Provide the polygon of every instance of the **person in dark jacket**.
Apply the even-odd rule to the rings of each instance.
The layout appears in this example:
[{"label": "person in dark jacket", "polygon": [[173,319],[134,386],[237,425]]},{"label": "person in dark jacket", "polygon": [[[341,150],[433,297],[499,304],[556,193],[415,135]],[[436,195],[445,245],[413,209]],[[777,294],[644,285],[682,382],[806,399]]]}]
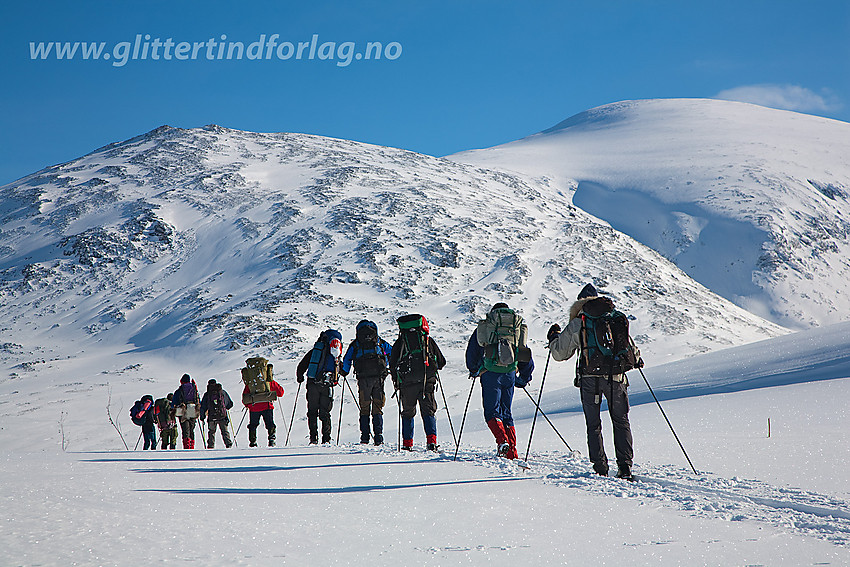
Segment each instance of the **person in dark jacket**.
[{"label": "person in dark jacket", "polygon": [[215,439],[216,429],[220,429],[222,438],[226,448],[232,447],[232,441],[227,427],[229,423],[229,415],[227,411],[233,407],[233,403],[227,392],[223,389],[221,384],[217,383],[214,379],[209,379],[207,389],[201,400],[200,415],[202,423],[206,418],[209,433],[207,441],[207,448],[213,449],[215,444]]},{"label": "person in dark jacket", "polygon": [[179,417],[184,449],[194,449],[195,433],[195,428],[199,411],[199,396],[197,386],[188,374],[184,374],[181,378],[181,385],[174,393],[171,404],[175,408],[178,419]]},{"label": "person in dark jacket", "polygon": [[392,346],[378,336],[377,326],[373,321],[363,320],[356,326],[356,337],[350,344],[343,359],[340,374],[345,378],[353,366],[357,380],[359,396],[361,444],[368,444],[370,440],[370,414],[375,446],[383,444],[383,410],[386,400],[384,385],[385,379],[389,372],[388,365]]},{"label": "person in dark jacket", "polygon": [[144,439],[143,450],[156,450],[157,441],[154,414],[154,401],[152,395],[144,395],[141,399],[134,407],[134,422],[141,421],[142,432]]},{"label": "person in dark jacket", "polygon": [[[518,362],[517,369],[506,372],[487,371],[484,367],[484,356],[485,350],[478,340],[478,328],[470,337],[466,351],[466,363],[471,378],[480,377],[484,418],[495,438],[498,454],[509,459],[518,459],[516,433],[511,410],[514,386],[523,388],[531,381],[534,364],[529,352],[529,360]],[[501,309],[509,309],[505,303],[497,303],[492,307],[491,312]]]},{"label": "person in dark jacket", "polygon": [[[419,405],[424,429],[426,434],[426,449],[434,451],[438,451],[436,414],[437,404],[435,393],[439,371],[445,366],[446,361],[437,344],[430,336],[427,320],[420,315],[409,315],[400,319],[407,321],[405,325],[419,325],[400,332],[399,337],[392,346],[389,367],[396,393],[400,397],[402,408],[402,424],[403,450],[413,450],[414,422],[417,404]],[[423,344],[417,344],[416,333],[420,336]]]},{"label": "person in dark jacket", "polygon": [[[602,424],[600,413],[602,395],[607,399],[613,428],[615,453],[618,466],[617,477],[632,480],[633,450],[633,441],[629,419],[628,381],[625,374],[598,375],[586,371],[585,366],[587,339],[582,337],[582,318],[586,316],[598,316],[598,310],[608,311],[613,310],[614,304],[609,298],[600,297],[592,284],[587,284],[581,291],[571,308],[567,327],[562,331],[558,324],[552,325],[547,334],[551,356],[556,361],[565,361],[578,351],[577,376],[576,385],[580,387],[580,394],[586,423],[589,457],[597,474],[607,477],[609,468],[608,461],[603,445]],[[639,352],[629,337],[630,345],[640,368],[644,365]]]},{"label": "person in dark jacket", "polygon": [[307,375],[306,397],[307,401],[307,413],[310,444],[317,444],[319,440],[318,421],[322,422],[321,435],[322,444],[330,443],[332,430],[331,411],[333,406],[334,388],[338,383],[341,364],[342,350],[341,334],[336,329],[329,329],[322,332],[313,349],[307,352],[298,365],[296,371],[297,382],[302,383]]}]

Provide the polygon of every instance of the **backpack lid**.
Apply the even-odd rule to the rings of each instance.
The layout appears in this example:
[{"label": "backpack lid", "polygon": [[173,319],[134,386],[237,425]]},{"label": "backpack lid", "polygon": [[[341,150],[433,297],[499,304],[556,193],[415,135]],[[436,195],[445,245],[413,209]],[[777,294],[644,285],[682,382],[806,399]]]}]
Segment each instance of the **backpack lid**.
[{"label": "backpack lid", "polygon": [[362,320],[356,325],[356,330],[358,333],[362,329],[369,328],[373,329],[377,332],[378,329],[376,324],[372,321],[368,320]]},{"label": "backpack lid", "polygon": [[582,308],[582,312],[586,315],[593,318],[598,318],[613,312],[615,308],[613,301],[607,297],[597,297],[599,298],[592,299],[586,302]]},{"label": "backpack lid", "polygon": [[429,334],[429,328],[427,320],[424,316],[417,314],[409,314],[398,318],[397,322],[400,330],[404,330],[421,328],[425,334]]}]

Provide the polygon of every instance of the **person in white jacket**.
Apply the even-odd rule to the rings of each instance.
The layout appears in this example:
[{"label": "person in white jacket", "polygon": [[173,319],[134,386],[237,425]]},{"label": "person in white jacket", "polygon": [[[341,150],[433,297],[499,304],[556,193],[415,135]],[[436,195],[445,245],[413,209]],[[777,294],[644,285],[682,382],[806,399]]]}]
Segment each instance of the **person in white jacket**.
[{"label": "person in white jacket", "polygon": [[[614,369],[613,362],[606,368],[605,363],[599,364],[599,358],[593,359],[594,354],[593,337],[588,343],[587,320],[615,311],[613,303],[608,297],[600,297],[591,283],[582,289],[570,310],[570,320],[563,332],[558,324],[552,325],[547,334],[551,356],[556,361],[566,361],[578,352],[576,385],[579,389],[586,422],[589,457],[597,474],[607,477],[609,468],[608,460],[604,449],[600,411],[603,396],[607,399],[613,427],[615,452],[618,469],[617,477],[632,480],[633,442],[629,418],[628,381],[624,372]],[[639,351],[628,337],[628,349],[635,362],[633,366],[643,366]]]}]

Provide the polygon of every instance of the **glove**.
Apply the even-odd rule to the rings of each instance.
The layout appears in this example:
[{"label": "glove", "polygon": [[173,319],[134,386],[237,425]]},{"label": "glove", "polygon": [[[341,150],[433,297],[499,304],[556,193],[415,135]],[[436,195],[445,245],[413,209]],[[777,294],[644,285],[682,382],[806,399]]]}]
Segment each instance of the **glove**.
[{"label": "glove", "polygon": [[519,376],[517,376],[515,380],[515,386],[524,389],[530,381],[523,378]]},{"label": "glove", "polygon": [[637,363],[637,367],[639,368],[643,368],[644,366],[644,361],[641,359],[643,358],[639,358]]},{"label": "glove", "polygon": [[304,382],[304,377],[303,375],[299,375],[298,377],[297,375],[297,382],[300,383]]},{"label": "glove", "polygon": [[561,327],[557,324],[553,324],[547,333],[547,340],[550,342],[558,337],[561,331]]}]

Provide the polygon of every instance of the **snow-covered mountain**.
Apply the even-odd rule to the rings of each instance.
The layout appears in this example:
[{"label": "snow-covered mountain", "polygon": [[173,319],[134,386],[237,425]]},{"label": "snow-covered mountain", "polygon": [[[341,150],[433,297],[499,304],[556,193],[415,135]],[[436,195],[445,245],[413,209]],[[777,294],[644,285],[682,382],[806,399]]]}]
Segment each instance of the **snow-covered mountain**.
[{"label": "snow-covered mountain", "polygon": [[[821,175],[810,177],[824,199],[791,185],[775,138],[748,154],[729,153],[730,170],[755,172],[773,185],[710,186],[706,205],[694,186],[690,201],[652,196],[652,183],[620,185],[610,179],[660,175],[622,154],[606,164],[571,136],[612,136],[614,106],[577,117],[574,125],[494,150],[441,159],[394,149],[305,135],[247,133],[215,127],[187,130],[165,127],[0,187],[0,439],[4,502],[0,543],[11,565],[125,564],[140,558],[222,564],[504,565],[625,564],[843,564],[850,539],[850,515],[842,465],[848,460],[849,322],[792,333],[718,296],[718,291],[753,309],[756,298],[772,306],[761,311],[778,320],[780,284],[794,287],[787,300],[813,316],[807,322],[842,318],[843,227],[846,182],[837,177],[844,156],[831,156]],[[418,423],[414,453],[358,444],[355,404],[345,387],[335,389],[334,426],[340,445],[307,446],[303,395],[293,382],[294,362],[324,326],[337,326],[349,339],[359,318],[372,317],[390,339],[395,316],[409,311],[425,312],[449,362],[440,381],[448,400],[438,409],[439,439],[447,453],[424,452]],[[585,425],[571,364],[546,364],[541,338],[591,280],[633,316],[632,328],[648,362],[645,372],[667,411],[663,419],[639,374],[630,376],[638,483],[595,476],[584,455]],[[286,393],[275,409],[279,432],[293,424],[290,446],[248,448],[239,404],[231,413],[239,444],[232,449],[131,452],[138,430],[126,416],[133,399],[173,391],[183,371],[202,381],[214,376],[238,399],[241,361],[256,352],[271,357]],[[477,318],[496,300],[506,300],[529,318],[538,369],[526,390],[517,389],[513,405],[518,437],[530,454],[529,469],[495,456],[493,440],[462,364],[464,342]],[[648,142],[668,135],[682,143],[664,165],[671,179],[710,175],[714,145],[703,139],[709,158],[701,162],[673,108],[681,102],[659,101],[623,105],[623,120],[641,126],[619,134]],[[787,218],[785,247],[772,265],[760,264],[759,291],[747,287],[753,271],[736,263],[723,278],[704,280],[707,272],[754,248],[760,237],[747,221],[770,237]],[[597,176],[558,174],[568,144],[585,153]],[[642,211],[650,227],[619,226],[597,199]],[[385,438],[397,435],[394,401],[388,400]],[[834,275],[796,276],[809,266],[829,266]],[[465,428],[455,461],[451,454],[462,410]],[[747,144],[727,131],[725,144],[739,152]],[[762,109],[736,105],[744,122]],[[821,234],[809,225],[832,211]],[[668,107],[651,121],[644,109]],[[813,136],[808,117],[799,117],[802,130]],[[534,399],[540,399],[546,422],[535,413]],[[684,463],[685,446],[700,474]],[[693,101],[694,110],[720,107]],[[680,267],[637,239],[646,240]],[[669,432],[674,423],[683,446]]]},{"label": "snow-covered mountain", "polygon": [[517,172],[544,180],[570,197],[573,204],[662,254],[706,287],[754,313],[791,328],[834,323],[850,317],[850,123],[734,102],[714,100],[675,99],[620,102],[589,110],[528,138],[493,148],[456,154],[452,159],[494,169]]},{"label": "snow-covered mountain", "polygon": [[394,318],[411,310],[425,313],[446,350],[461,350],[473,324],[496,301],[504,300],[524,313],[538,346],[549,324],[561,320],[580,287],[591,280],[634,317],[633,332],[648,358],[668,360],[781,334],[783,329],[739,308],[698,284],[661,256],[573,205],[573,195],[558,184],[389,148],[299,134],[257,134],[212,127],[188,130],[164,127],[127,141],[110,145],[77,160],[43,170],[0,189],[0,326],[9,338],[2,349],[16,376],[96,348],[108,352],[180,351],[199,353],[225,368],[235,368],[255,350],[283,359],[298,357],[323,327],[339,327],[348,338],[358,319],[374,318],[391,338]]}]

